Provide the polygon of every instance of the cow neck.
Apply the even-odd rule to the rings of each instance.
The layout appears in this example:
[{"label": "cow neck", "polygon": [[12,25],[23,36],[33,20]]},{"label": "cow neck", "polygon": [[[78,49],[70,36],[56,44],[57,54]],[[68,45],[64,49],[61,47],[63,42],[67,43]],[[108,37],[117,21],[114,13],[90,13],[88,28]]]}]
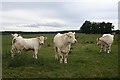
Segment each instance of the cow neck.
[{"label": "cow neck", "polygon": [[98,39],[101,41],[107,45],[108,45],[105,41]]},{"label": "cow neck", "polygon": [[67,42],[67,39],[66,34],[62,35],[66,37],[62,37],[64,38],[63,42],[64,40],[64,47],[66,47],[71,43]]}]

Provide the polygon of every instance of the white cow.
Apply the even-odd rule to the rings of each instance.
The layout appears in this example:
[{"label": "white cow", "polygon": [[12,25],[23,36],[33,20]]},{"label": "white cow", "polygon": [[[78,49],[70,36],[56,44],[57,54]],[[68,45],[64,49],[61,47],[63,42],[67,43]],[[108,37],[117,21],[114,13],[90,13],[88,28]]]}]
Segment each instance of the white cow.
[{"label": "white cow", "polygon": [[34,38],[24,38],[20,36],[18,37],[16,37],[13,42],[14,42],[12,45],[12,50],[11,51],[12,55],[10,56],[14,57],[14,55],[15,55],[13,51],[19,51],[24,50],[28,51],[29,50],[33,51],[33,58],[37,58],[36,59],[38,58],[37,55],[39,47],[41,47],[44,43],[44,41],[48,38],[43,36],[42,36]]},{"label": "white cow", "polygon": [[62,63],[64,63],[62,62],[67,63],[67,57],[70,50],[71,46],[72,43],[76,43],[77,41],[75,38],[75,32],[69,32],[67,33],[61,34],[59,33],[55,35],[54,39],[53,43],[54,41],[55,51],[55,59],[59,60],[61,64]]},{"label": "white cow", "polygon": [[[107,53],[110,53],[111,49],[111,45],[112,45],[114,39],[114,35],[108,34],[103,34],[103,36],[99,38],[96,39],[98,45],[101,44],[101,48],[100,51],[101,53],[104,49],[105,53],[107,51]],[[107,49],[108,50],[106,50],[106,49]]]}]

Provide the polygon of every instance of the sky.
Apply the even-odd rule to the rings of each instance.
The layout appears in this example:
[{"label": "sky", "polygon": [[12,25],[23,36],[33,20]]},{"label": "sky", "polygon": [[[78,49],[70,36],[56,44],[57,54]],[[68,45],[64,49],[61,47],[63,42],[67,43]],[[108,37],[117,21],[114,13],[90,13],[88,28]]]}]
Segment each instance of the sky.
[{"label": "sky", "polygon": [[2,9],[0,12],[0,17],[2,17],[2,25],[0,26],[0,30],[3,31],[53,31],[72,30],[79,30],[83,23],[87,20],[93,22],[101,22],[106,21],[104,22],[109,22],[113,23],[115,30],[119,29],[118,28],[118,1],[120,0],[73,0],[75,1],[67,0],[62,1],[64,0],[54,1],[56,0],[50,1],[46,0],[42,1],[34,0],[29,0],[29,3],[28,0],[18,0],[17,2],[14,0],[5,0],[3,1],[2,2]]}]

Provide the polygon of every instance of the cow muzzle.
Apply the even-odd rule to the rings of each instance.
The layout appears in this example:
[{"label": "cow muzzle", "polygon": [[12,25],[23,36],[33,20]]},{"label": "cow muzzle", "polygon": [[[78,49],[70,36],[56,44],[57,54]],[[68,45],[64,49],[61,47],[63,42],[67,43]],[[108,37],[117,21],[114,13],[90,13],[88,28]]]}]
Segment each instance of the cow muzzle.
[{"label": "cow muzzle", "polygon": [[75,40],[75,44],[77,41],[78,40]]},{"label": "cow muzzle", "polygon": [[45,43],[40,43],[40,45],[43,45]]}]

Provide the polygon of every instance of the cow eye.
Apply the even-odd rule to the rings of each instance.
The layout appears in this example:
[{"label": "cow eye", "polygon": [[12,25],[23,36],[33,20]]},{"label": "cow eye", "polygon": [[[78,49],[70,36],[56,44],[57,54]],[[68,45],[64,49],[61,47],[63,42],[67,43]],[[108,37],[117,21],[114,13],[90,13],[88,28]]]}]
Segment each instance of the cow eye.
[{"label": "cow eye", "polygon": [[68,36],[71,38],[72,38],[72,36]]}]

